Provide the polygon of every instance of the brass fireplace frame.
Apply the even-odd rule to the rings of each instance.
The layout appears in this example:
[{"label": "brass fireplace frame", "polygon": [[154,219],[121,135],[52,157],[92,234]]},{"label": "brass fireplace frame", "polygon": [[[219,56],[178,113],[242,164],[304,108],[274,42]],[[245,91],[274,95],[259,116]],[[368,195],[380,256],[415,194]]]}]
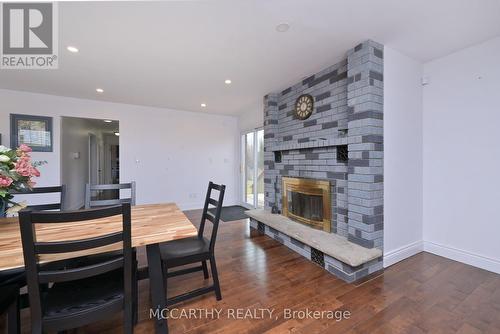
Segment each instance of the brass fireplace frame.
[{"label": "brass fireplace frame", "polygon": [[[286,177],[282,177],[282,209],[283,215],[301,223],[308,225],[314,228],[322,230],[326,232],[331,232],[331,201],[330,182],[325,180],[319,180],[302,178]],[[308,219],[294,214],[288,211],[288,191],[299,192],[308,195],[321,195],[323,199],[323,221],[321,222]]]}]

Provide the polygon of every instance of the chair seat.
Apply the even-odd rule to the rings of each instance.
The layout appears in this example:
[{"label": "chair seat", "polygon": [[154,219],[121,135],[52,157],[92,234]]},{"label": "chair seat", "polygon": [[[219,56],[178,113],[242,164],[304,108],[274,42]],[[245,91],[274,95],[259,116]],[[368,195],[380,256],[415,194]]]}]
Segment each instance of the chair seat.
[{"label": "chair seat", "polygon": [[162,243],[160,244],[160,248],[161,256],[162,260],[167,261],[167,266],[171,263],[175,263],[183,259],[187,259],[195,257],[208,257],[210,253],[209,247],[210,243],[206,238],[199,238],[197,236],[193,237],[184,238]]},{"label": "chair seat", "polygon": [[111,272],[84,279],[59,283],[55,283],[48,291],[44,300],[43,306],[44,320],[48,321],[79,314],[86,312],[96,312],[100,310],[106,309],[112,305],[118,305],[119,310],[122,306],[124,295],[123,270],[119,269]]},{"label": "chair seat", "polygon": [[19,287],[16,285],[6,285],[0,287],[0,314],[3,314],[8,308],[16,299],[18,295],[19,291]]}]

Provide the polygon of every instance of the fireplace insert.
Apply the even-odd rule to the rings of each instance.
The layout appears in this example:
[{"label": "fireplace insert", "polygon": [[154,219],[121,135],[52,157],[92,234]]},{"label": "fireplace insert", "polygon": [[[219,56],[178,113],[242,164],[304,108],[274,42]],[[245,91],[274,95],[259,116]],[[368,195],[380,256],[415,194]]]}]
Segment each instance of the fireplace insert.
[{"label": "fireplace insert", "polygon": [[327,232],[331,232],[330,181],[287,177],[283,177],[283,214],[291,219],[301,223],[306,224],[314,228],[323,230]]}]

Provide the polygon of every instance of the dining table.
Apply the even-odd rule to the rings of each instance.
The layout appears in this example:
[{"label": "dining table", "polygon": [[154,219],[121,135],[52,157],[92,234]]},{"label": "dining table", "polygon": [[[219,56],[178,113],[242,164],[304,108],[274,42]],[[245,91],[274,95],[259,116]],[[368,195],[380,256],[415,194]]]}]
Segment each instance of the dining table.
[{"label": "dining table", "polygon": [[[162,204],[147,204],[133,206],[131,210],[131,222],[132,248],[146,247],[148,265],[144,277],[149,277],[151,300],[151,309],[160,311],[167,308],[166,279],[163,271],[163,267],[160,251],[160,243],[188,237],[196,236],[198,232],[196,228],[175,203],[166,203]],[[37,241],[55,241],[85,239],[122,230],[122,220],[120,215],[106,218],[78,222],[50,224],[38,224],[36,228]],[[0,218],[0,271],[7,271],[24,267],[24,260],[18,217]],[[54,255],[50,254],[39,256],[39,264],[121,249],[120,243],[108,246],[89,250]],[[162,312],[156,312],[155,325],[155,332],[163,334],[168,333],[167,319],[161,317]]]}]

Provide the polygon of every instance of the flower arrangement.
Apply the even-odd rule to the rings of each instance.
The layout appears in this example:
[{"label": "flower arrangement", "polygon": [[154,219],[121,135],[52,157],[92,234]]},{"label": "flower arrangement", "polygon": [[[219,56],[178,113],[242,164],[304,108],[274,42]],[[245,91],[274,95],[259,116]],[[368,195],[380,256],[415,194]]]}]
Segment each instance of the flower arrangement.
[{"label": "flower arrangement", "polygon": [[22,144],[15,150],[0,145],[0,216],[5,216],[5,213],[14,213],[26,207],[26,203],[17,203],[12,200],[13,196],[8,192],[13,190],[20,191],[32,189],[35,185],[33,178],[40,176],[40,171],[36,168],[45,162],[32,162],[30,154],[32,150],[29,146]]}]

